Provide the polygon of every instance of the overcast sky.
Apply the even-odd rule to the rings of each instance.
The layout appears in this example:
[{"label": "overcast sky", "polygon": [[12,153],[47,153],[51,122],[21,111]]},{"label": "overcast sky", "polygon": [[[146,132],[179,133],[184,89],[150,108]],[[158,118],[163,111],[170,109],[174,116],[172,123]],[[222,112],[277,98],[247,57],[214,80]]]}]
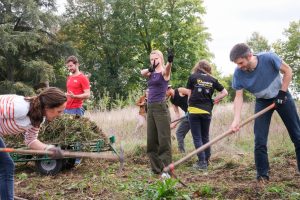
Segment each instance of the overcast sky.
[{"label": "overcast sky", "polygon": [[[278,39],[284,39],[283,31],[289,27],[289,23],[292,21],[300,20],[300,0],[253,0],[249,1],[239,0],[204,0],[204,6],[207,12],[204,18],[205,24],[213,40],[208,43],[211,52],[214,53],[215,57],[213,61],[217,66],[218,70],[224,75],[232,74],[234,70],[235,65],[229,61],[229,54],[231,47],[237,43],[244,42],[251,37],[252,32],[257,32],[266,38],[271,44]],[[65,4],[66,0],[57,0],[60,12],[64,10],[62,5]]]},{"label": "overcast sky", "polygon": [[217,66],[218,70],[224,75],[232,74],[234,70],[235,65],[229,61],[229,53],[232,47],[237,43],[244,42],[251,37],[252,32],[257,32],[264,36],[271,43],[279,39],[284,39],[283,31],[289,27],[289,23],[292,21],[300,20],[300,0],[253,0],[249,1],[237,0],[204,0],[204,4],[207,13],[204,17],[206,27],[208,27],[208,31],[211,35],[213,41],[209,42],[209,47],[212,53],[214,53],[215,57],[213,61]]}]

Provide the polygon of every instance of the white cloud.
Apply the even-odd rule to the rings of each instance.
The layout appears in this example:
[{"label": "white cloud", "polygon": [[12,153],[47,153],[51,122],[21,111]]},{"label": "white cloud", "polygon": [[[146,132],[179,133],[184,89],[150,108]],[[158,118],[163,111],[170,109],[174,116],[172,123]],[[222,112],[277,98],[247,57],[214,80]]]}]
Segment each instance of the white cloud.
[{"label": "white cloud", "polygon": [[250,1],[234,0],[205,0],[204,4],[207,13],[204,17],[204,23],[212,37],[213,41],[209,42],[209,48],[215,55],[214,63],[217,65],[218,69],[225,75],[233,73],[235,65],[229,61],[229,53],[233,45],[240,42],[245,42],[255,30],[268,39],[269,43],[273,42],[284,37],[282,34],[284,30],[288,28],[291,21],[295,21],[300,19],[300,0],[254,0]]}]

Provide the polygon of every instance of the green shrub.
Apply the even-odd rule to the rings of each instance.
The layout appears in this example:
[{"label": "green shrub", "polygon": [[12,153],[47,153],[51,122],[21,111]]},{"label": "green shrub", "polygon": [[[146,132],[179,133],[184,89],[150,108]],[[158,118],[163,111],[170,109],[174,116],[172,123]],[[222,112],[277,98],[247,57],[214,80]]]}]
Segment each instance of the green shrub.
[{"label": "green shrub", "polygon": [[0,94],[15,94],[25,96],[31,96],[35,95],[34,89],[31,87],[21,82],[14,82],[16,83],[9,81],[1,81],[0,84]]}]

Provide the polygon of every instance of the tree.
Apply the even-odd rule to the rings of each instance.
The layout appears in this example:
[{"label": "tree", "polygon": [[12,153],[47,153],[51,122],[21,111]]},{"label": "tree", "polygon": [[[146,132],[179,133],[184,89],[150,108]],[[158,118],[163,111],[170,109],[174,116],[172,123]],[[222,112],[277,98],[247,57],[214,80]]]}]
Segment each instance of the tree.
[{"label": "tree", "polygon": [[[235,95],[235,91],[232,87],[232,83],[233,75],[230,75],[223,77],[220,79],[220,83],[226,88],[228,92],[228,96],[226,96],[223,102],[230,102],[234,101]],[[243,93],[243,100],[246,102],[251,102],[255,100],[255,99],[254,95],[249,92],[250,91],[244,90]]]},{"label": "tree", "polygon": [[149,54],[154,49],[159,49],[166,55],[167,48],[172,48],[175,53],[174,67],[172,70],[172,85],[181,86],[185,85],[191,69],[198,60],[205,58],[209,60],[211,56],[207,47],[207,42],[210,38],[203,24],[201,17],[205,12],[202,6],[202,1],[194,0],[129,0],[115,1],[111,0],[107,1],[87,0],[70,0],[65,17],[66,21],[62,26],[61,34],[65,36],[65,40],[73,41],[73,47],[76,48],[83,61],[83,69],[91,72],[92,89],[97,98],[103,92],[108,88],[113,98],[118,93],[125,98],[129,91],[143,88],[146,84],[145,79],[140,76],[140,69],[147,67],[149,64]]},{"label": "tree", "polygon": [[29,0],[25,1],[21,0],[2,0],[0,3],[0,72],[0,81],[4,81],[6,80],[13,84],[18,81],[22,82],[30,86],[38,85],[41,82],[48,83],[55,80],[55,75],[53,66],[60,57],[61,48],[62,46],[57,41],[55,37],[55,33],[58,27],[59,18],[54,13],[55,9],[54,0]]},{"label": "tree", "polygon": [[293,84],[292,82],[293,89],[296,93],[300,93],[300,87],[299,89],[300,83],[300,20],[296,21],[294,21],[290,23],[289,27],[282,33],[286,36],[286,40],[277,40],[272,46],[277,54],[293,69]]},{"label": "tree", "polygon": [[251,48],[253,52],[257,53],[259,52],[263,52],[270,51],[271,48],[269,44],[268,45],[268,40],[263,36],[261,35],[257,32],[253,32],[250,38],[246,42]]}]

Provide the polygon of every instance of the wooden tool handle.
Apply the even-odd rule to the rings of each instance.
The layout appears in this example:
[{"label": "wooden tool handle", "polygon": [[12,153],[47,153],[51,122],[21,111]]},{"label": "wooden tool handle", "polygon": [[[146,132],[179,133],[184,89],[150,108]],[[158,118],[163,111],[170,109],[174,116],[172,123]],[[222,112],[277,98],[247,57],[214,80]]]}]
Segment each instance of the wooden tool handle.
[{"label": "wooden tool handle", "polygon": [[[113,160],[119,160],[119,157],[116,155],[110,155],[102,153],[86,152],[78,152],[64,151],[62,150],[63,157],[74,157],[87,158],[102,159],[115,161]],[[53,152],[51,151],[37,150],[23,149],[5,148],[0,148],[0,152],[15,153],[24,154],[43,155],[53,155]]]},{"label": "wooden tool handle", "polygon": [[[209,147],[213,144],[217,142],[227,136],[233,133],[235,133],[230,129],[213,139],[209,142],[203,145],[197,149],[193,151],[184,157],[177,161],[168,165],[168,166],[164,168],[164,171],[167,172],[174,168],[176,166],[183,162],[184,162],[196,154],[203,151]],[[240,128],[241,128],[256,118],[267,112],[275,107],[275,103],[272,103],[272,104],[259,112],[258,112],[244,121],[240,124]]]}]

